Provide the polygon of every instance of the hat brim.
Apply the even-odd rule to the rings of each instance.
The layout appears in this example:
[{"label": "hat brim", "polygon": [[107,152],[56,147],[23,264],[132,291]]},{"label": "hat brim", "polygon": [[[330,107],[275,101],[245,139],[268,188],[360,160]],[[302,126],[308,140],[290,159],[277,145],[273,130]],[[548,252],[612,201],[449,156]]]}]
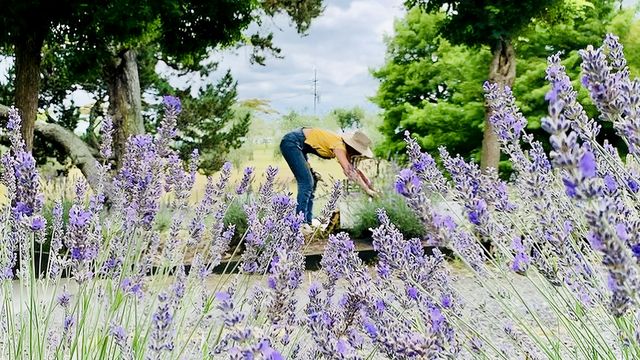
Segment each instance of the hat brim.
[{"label": "hat brim", "polygon": [[343,140],[344,142],[359,153],[361,155],[365,157],[370,159],[374,158],[374,155],[370,147],[365,147],[358,143],[353,141],[350,137],[344,135]]}]

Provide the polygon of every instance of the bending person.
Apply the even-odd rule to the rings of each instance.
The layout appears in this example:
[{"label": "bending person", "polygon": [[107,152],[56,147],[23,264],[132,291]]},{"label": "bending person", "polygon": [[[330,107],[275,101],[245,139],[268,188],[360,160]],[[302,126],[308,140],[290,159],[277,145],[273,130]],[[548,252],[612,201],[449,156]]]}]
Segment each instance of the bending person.
[{"label": "bending person", "polygon": [[358,130],[352,133],[340,135],[332,132],[317,128],[300,128],[286,134],[281,140],[280,149],[282,154],[295,177],[297,184],[297,213],[304,213],[305,221],[310,227],[313,219],[312,209],[317,177],[316,173],[312,170],[308,161],[308,154],[313,154],[324,159],[337,159],[341,166],[347,178],[357,183],[368,196],[374,197],[379,194],[373,189],[368,178],[355,167],[355,161],[358,157],[373,158],[373,153],[370,148],[371,140],[362,132]]}]

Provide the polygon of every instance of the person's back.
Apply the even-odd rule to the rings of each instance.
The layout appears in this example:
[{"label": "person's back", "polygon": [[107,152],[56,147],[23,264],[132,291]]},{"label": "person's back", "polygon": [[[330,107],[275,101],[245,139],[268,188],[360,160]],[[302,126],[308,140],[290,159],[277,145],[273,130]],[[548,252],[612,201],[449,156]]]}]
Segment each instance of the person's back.
[{"label": "person's back", "polygon": [[313,149],[316,155],[322,158],[327,159],[336,158],[334,149],[341,149],[347,151],[344,143],[342,137],[335,133],[325,130],[317,128],[303,128],[303,133],[305,136],[305,143]]}]

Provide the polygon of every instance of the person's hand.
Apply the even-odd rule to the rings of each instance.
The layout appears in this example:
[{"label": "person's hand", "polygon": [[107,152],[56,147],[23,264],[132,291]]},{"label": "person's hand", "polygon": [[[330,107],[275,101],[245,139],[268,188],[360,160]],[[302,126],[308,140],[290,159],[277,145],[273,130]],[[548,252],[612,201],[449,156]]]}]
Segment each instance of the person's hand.
[{"label": "person's hand", "polygon": [[376,191],[372,189],[366,189],[366,193],[372,198],[379,198],[380,196],[380,194]]}]

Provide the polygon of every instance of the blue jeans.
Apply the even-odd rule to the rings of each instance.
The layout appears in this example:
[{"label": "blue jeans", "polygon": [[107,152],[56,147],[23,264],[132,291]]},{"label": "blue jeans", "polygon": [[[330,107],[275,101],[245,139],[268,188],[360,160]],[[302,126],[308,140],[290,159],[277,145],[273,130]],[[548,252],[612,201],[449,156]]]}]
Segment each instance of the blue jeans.
[{"label": "blue jeans", "polygon": [[308,150],[309,146],[305,143],[305,137],[302,129],[298,129],[286,134],[282,139],[280,145],[280,149],[283,156],[294,175],[297,183],[297,213],[303,212],[305,221],[310,224],[313,218],[312,213],[313,202],[316,183],[308,161]]}]

